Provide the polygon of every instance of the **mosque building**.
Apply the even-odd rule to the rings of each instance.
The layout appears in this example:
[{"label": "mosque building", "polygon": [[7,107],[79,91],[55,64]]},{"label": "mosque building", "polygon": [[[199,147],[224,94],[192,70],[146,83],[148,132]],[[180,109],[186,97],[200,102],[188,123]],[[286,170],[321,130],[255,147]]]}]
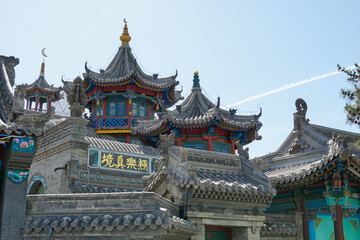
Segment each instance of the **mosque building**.
[{"label": "mosque building", "polygon": [[[248,152],[252,141],[261,139],[259,132],[262,125],[260,119],[262,112],[254,115],[237,115],[235,109],[220,109],[220,97],[215,104],[203,95],[198,71],[194,73],[191,93],[184,99],[176,88],[179,84],[177,75],[161,78],[156,74],[148,75],[141,68],[131,50],[126,20],[121,38],[121,46],[106,69],[95,72],[85,64],[85,73],[71,81],[63,81],[63,87],[50,86],[45,79],[45,62],[42,63],[40,76],[34,83],[15,86],[14,67],[20,62],[12,57],[0,56],[0,164],[1,201],[0,206],[0,239],[75,239],[79,240],[102,239],[123,239],[244,240],[359,239],[359,204],[360,148],[356,143],[360,134],[310,124],[306,116],[307,106],[304,100],[298,98],[294,115],[294,128],[279,149],[267,155],[250,159]],[[58,101],[65,92],[71,116],[56,116],[53,104]],[[91,116],[84,117],[84,108],[89,110]]]}]

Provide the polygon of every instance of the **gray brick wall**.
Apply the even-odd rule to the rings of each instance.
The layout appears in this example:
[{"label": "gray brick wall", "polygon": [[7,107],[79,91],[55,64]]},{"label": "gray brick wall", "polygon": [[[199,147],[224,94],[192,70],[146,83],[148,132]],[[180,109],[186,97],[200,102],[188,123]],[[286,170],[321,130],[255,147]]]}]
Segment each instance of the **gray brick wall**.
[{"label": "gray brick wall", "polygon": [[26,203],[26,198],[27,180],[20,183],[15,183],[10,180],[7,176],[4,180],[4,187],[5,192],[4,196],[2,216],[2,226],[0,234],[0,240],[18,240],[23,239],[23,229],[25,213]]}]

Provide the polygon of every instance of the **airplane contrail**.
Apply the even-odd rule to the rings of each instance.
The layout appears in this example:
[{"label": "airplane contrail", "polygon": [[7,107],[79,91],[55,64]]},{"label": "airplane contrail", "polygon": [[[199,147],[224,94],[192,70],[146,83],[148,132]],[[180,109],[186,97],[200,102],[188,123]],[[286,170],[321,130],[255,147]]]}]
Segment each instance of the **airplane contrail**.
[{"label": "airplane contrail", "polygon": [[[254,100],[273,94],[289,89],[295,87],[311,82],[325,78],[341,73],[343,73],[339,71],[336,71],[332,72],[321,75],[307,79],[296,82],[282,86],[282,87],[272,90],[264,92],[259,94],[234,103],[227,106],[225,107],[228,108],[233,107],[241,104],[244,103]],[[348,70],[354,69],[357,67],[353,66],[350,66],[345,69]]]}]

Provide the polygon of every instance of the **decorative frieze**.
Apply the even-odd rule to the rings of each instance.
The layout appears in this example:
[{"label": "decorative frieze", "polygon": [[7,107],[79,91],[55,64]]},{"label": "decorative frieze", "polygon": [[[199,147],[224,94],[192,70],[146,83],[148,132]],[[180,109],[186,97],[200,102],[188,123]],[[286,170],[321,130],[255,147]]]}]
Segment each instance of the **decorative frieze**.
[{"label": "decorative frieze", "polygon": [[130,184],[142,184],[142,181],[138,179],[121,177],[113,176],[102,175],[91,173],[84,172],[80,172],[80,178],[92,179],[97,180],[111,182],[132,183]]},{"label": "decorative frieze", "polygon": [[12,151],[24,152],[28,152],[33,153],[35,150],[35,140],[34,138],[26,137],[20,137],[18,138],[13,138],[12,145]]},{"label": "decorative frieze", "polygon": [[6,173],[8,178],[12,181],[16,183],[19,183],[27,179],[29,174],[29,171],[27,170],[23,170],[7,169]]},{"label": "decorative frieze", "polygon": [[271,223],[265,222],[263,226],[261,227],[260,232],[261,235],[267,235],[286,236],[294,236],[298,234],[298,230],[295,224],[289,223]]}]

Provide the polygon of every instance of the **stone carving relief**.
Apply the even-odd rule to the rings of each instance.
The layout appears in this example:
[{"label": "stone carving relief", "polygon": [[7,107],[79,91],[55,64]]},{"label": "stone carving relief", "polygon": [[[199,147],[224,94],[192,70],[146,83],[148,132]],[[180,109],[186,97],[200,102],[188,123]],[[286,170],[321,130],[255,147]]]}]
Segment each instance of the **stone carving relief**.
[{"label": "stone carving relief", "polygon": [[234,209],[227,208],[224,210],[224,214],[228,216],[232,215],[234,211],[232,210]]},{"label": "stone carving relief", "polygon": [[159,137],[161,142],[159,147],[161,155],[166,158],[169,153],[170,148],[174,146],[175,141],[174,141],[176,134],[175,135],[174,131],[170,131],[172,132],[168,135],[166,134],[161,135],[160,133]]},{"label": "stone carving relief", "polygon": [[286,155],[296,154],[297,153],[304,152],[310,149],[311,147],[305,140],[300,138],[296,138],[290,146],[288,150],[285,154]]},{"label": "stone carving relief", "polygon": [[72,85],[71,90],[67,91],[67,101],[70,107],[69,108],[71,112],[71,117],[81,117],[84,109],[87,102],[87,97],[84,90],[83,84],[83,80],[79,77],[75,78]]},{"label": "stone carving relief", "polygon": [[14,86],[15,82],[15,71],[14,67],[18,65],[19,63],[19,59],[12,56],[8,57],[0,55],[0,61],[1,59],[4,63],[9,80],[12,87]]}]

